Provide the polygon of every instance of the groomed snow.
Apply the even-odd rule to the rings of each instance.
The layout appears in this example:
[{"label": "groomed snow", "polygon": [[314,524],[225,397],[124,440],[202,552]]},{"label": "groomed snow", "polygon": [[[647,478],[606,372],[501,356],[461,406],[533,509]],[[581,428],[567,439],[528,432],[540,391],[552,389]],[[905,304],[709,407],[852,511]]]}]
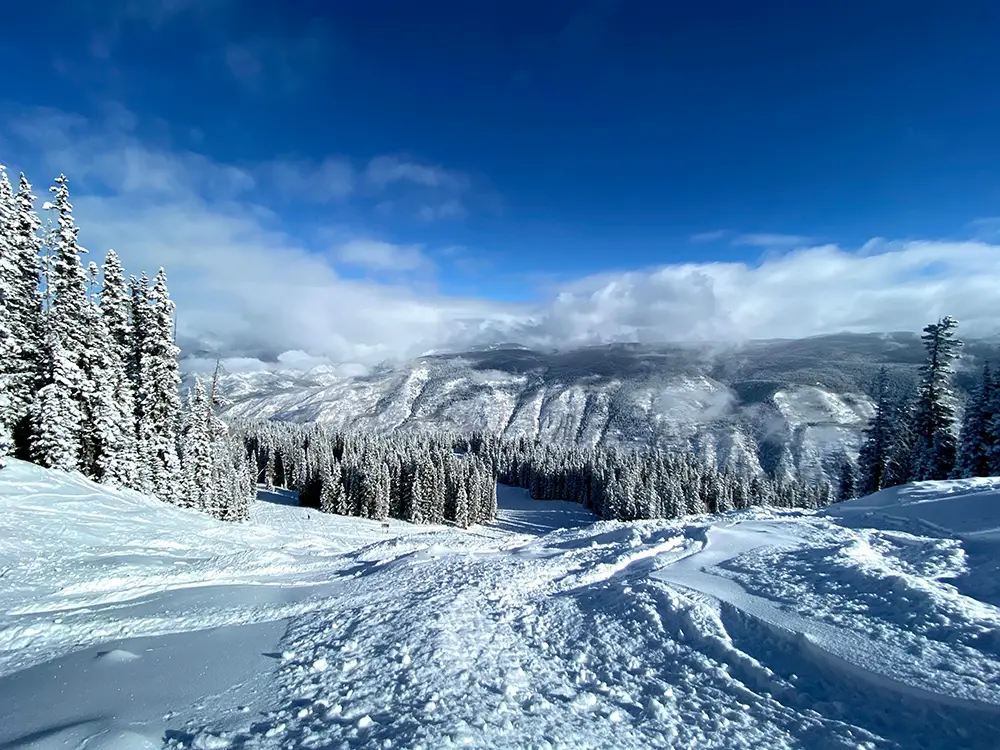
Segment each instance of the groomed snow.
[{"label": "groomed snow", "polygon": [[18,749],[447,747],[560,748],[677,747],[704,748],[996,748],[1000,729],[1000,479],[917,484],[837,506],[824,513],[748,510],[713,520],[598,522],[578,505],[530,501],[520,490],[500,487],[501,515],[494,525],[465,530],[333,517],[294,507],[285,493],[266,494],[248,524],[228,525],[130,493],[113,492],[78,478],[15,462],[0,473],[0,749]]}]

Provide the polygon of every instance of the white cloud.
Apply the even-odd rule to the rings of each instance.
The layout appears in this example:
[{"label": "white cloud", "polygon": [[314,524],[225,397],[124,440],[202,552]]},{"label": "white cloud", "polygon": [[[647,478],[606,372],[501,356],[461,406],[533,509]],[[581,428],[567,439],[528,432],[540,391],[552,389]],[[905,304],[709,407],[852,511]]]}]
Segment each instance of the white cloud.
[{"label": "white cloud", "polygon": [[999,328],[995,312],[1000,300],[1000,246],[971,242],[926,242],[887,243],[878,255],[849,252],[832,245],[807,248],[766,260],[757,267],[740,263],[709,263],[666,266],[656,269],[591,277],[570,284],[522,328],[523,338],[545,343],[584,344],[608,341],[721,340],[807,336],[831,332],[917,330],[928,321],[949,313],[959,318],[966,335],[994,334]]},{"label": "white cloud", "polygon": [[355,186],[355,174],[349,159],[335,157],[328,157],[318,164],[305,160],[278,159],[261,166],[259,171],[278,191],[317,203],[326,203],[341,200],[353,193]]},{"label": "white cloud", "polygon": [[722,239],[729,235],[729,231],[723,229],[697,233],[690,236],[690,240],[695,243],[705,243],[714,242]]},{"label": "white cloud", "polygon": [[368,239],[355,239],[344,243],[335,249],[334,255],[341,263],[375,272],[407,272],[429,267],[431,263],[420,245],[398,245],[383,241]]},{"label": "white cloud", "polygon": [[96,128],[81,120],[50,113],[20,122],[22,137],[38,151],[42,181],[63,169],[69,174],[82,243],[98,258],[114,246],[131,272],[166,267],[177,304],[180,341],[191,358],[207,362],[222,354],[233,367],[253,367],[261,361],[354,363],[361,366],[387,359],[499,340],[564,347],[613,341],[727,340],[804,336],[837,331],[915,330],[945,313],[958,317],[967,336],[997,333],[1000,302],[1000,245],[983,242],[874,241],[854,252],[831,245],[802,248],[752,264],[734,263],[685,264],[592,276],[561,284],[549,298],[530,305],[444,296],[410,285],[343,278],[337,271],[337,262],[354,262],[369,270],[417,270],[429,262],[420,245],[398,245],[359,237],[356,231],[341,237],[333,253],[305,244],[283,228],[275,209],[248,199],[247,187],[260,177],[256,171],[234,170],[197,154],[153,147],[137,138],[126,117]]},{"label": "white cloud", "polygon": [[[472,180],[465,174],[436,165],[421,163],[409,157],[393,155],[384,155],[371,159],[362,175],[362,180],[371,192],[395,194],[397,200],[383,200],[380,205],[385,212],[401,209],[424,221],[462,218],[469,213],[463,201],[472,188]],[[399,190],[407,189],[407,194],[399,195]]]},{"label": "white cloud", "polygon": [[460,173],[434,165],[421,164],[411,159],[397,156],[377,156],[370,161],[365,172],[366,179],[374,186],[383,187],[401,181],[406,181],[427,187],[448,189],[457,192],[463,192],[469,188],[469,179]]},{"label": "white cloud", "polygon": [[125,193],[155,197],[169,197],[187,191],[211,195],[217,200],[231,200],[255,187],[254,177],[247,171],[231,165],[219,164],[198,153],[152,147],[141,142],[135,134],[136,122],[130,113],[118,107],[107,107],[104,126],[96,129],[84,118],[49,109],[36,109],[10,119],[7,123],[8,130],[41,155],[49,178],[63,171],[77,190]]},{"label": "white cloud", "polygon": [[417,211],[417,216],[424,221],[432,221],[442,219],[446,219],[461,218],[467,215],[467,211],[460,201],[452,199],[436,205],[425,204]]},{"label": "white cloud", "polygon": [[782,248],[796,246],[803,246],[815,242],[811,237],[799,235],[774,233],[749,233],[739,235],[733,239],[732,244],[753,246],[767,248]]}]

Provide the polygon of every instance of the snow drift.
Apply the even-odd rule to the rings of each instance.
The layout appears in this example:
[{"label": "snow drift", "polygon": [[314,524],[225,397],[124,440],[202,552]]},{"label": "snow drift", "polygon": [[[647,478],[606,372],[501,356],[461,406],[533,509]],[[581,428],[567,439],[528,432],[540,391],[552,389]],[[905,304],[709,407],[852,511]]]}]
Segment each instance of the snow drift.
[{"label": "snow drift", "polygon": [[285,504],[279,495],[256,504],[252,523],[228,525],[136,495],[107,490],[80,478],[14,462],[0,473],[0,748],[128,748],[447,747],[994,748],[1000,727],[1000,614],[995,566],[1000,558],[1000,481],[982,479],[901,487],[817,513],[758,509],[685,521],[598,522],[578,505],[528,500],[520,491],[502,488],[499,521],[467,531],[392,522],[388,532],[374,521],[326,516]]}]

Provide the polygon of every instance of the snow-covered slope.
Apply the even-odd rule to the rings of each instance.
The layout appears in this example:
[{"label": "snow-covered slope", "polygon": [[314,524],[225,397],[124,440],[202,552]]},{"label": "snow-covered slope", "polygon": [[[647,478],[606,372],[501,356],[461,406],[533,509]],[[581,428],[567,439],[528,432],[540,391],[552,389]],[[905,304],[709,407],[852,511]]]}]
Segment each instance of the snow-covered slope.
[{"label": "snow-covered slope", "polygon": [[257,504],[253,523],[229,526],[128,493],[111,492],[85,481],[16,462],[0,473],[0,748],[238,748],[441,747],[994,748],[1000,727],[1000,626],[995,569],[1000,552],[1000,480],[915,484],[816,513],[752,510],[717,518],[635,522],[598,522],[578,505],[530,501],[519,491],[501,487],[501,516],[495,524],[466,531],[331,517],[290,506],[281,494]]},{"label": "snow-covered slope", "polygon": [[[257,372],[228,375],[221,384],[233,402],[230,413],[241,417],[320,422],[339,428],[362,428],[386,431],[442,428],[588,444],[712,445],[720,461],[771,470],[780,465],[814,478],[821,473],[838,479],[844,455],[854,456],[873,406],[865,392],[879,366],[886,364],[896,379],[910,378],[923,355],[916,336],[837,335],[799,341],[755,342],[736,347],[612,345],[565,352],[539,352],[517,347],[428,356],[403,365],[382,368],[363,376],[347,376],[325,367],[306,372]],[[965,362],[973,370],[981,357],[996,355],[995,348],[970,342]]]}]

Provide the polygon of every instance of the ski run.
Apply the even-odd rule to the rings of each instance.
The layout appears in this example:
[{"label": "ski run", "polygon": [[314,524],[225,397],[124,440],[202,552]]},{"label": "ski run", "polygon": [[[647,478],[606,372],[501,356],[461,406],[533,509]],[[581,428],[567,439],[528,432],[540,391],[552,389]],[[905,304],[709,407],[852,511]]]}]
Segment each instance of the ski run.
[{"label": "ski run", "polygon": [[529,500],[524,491],[500,486],[498,521],[466,530],[333,516],[295,506],[288,494],[262,492],[247,523],[226,523],[128,491],[115,491],[75,475],[13,461],[0,474],[0,749],[63,748],[433,748],[459,746],[498,748],[996,748],[1000,728],[1000,480],[978,479],[910,484],[820,511],[755,509],[675,521],[598,521],[578,504]]}]

